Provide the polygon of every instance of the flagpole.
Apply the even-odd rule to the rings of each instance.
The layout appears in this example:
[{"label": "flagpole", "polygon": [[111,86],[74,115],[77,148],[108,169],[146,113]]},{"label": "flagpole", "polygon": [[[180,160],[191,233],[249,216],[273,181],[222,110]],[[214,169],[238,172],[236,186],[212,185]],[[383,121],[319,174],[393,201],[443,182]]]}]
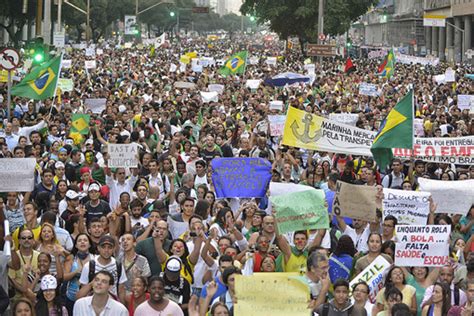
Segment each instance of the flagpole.
[{"label": "flagpole", "polygon": [[[58,71],[57,77],[58,76],[54,90],[53,97],[53,105],[51,107],[49,115],[51,116],[52,110],[54,106],[54,101],[56,97],[57,89],[59,83],[59,79],[61,72],[62,64],[63,52],[61,52]],[[59,110],[58,112],[60,112]]]},{"label": "flagpole", "polygon": [[413,157],[413,151],[415,143],[415,134],[414,121],[415,117],[414,112],[415,105],[414,100],[414,86],[412,86],[411,95],[412,93],[412,105],[411,109],[412,121],[412,155]]}]

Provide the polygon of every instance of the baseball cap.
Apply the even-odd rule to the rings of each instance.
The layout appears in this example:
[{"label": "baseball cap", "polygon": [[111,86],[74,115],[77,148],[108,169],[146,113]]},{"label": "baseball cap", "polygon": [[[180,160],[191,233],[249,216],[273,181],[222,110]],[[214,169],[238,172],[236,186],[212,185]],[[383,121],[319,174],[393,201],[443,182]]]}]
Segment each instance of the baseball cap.
[{"label": "baseball cap", "polygon": [[95,190],[96,191],[100,191],[100,187],[97,183],[93,183],[91,184],[90,184],[88,188],[88,192]]},{"label": "baseball cap", "polygon": [[85,141],[85,145],[92,145],[93,144],[93,140],[92,139],[88,139]]},{"label": "baseball cap", "polygon": [[172,256],[167,260],[166,265],[166,270],[170,272],[177,273],[179,273],[181,270],[182,263],[180,258],[175,256]]},{"label": "baseball cap", "polygon": [[57,281],[55,277],[49,274],[42,277],[40,285],[41,290],[45,291],[48,290],[55,290],[57,287]]},{"label": "baseball cap", "polygon": [[79,194],[73,190],[68,190],[66,193],[66,198],[70,200],[76,199],[79,198]]},{"label": "baseball cap", "polygon": [[56,169],[61,168],[65,168],[65,166],[63,162],[59,161],[57,161],[54,166],[55,168]]},{"label": "baseball cap", "polygon": [[101,237],[98,244],[100,246],[107,244],[111,244],[109,245],[115,246],[115,242],[114,238],[109,235],[105,235]]}]

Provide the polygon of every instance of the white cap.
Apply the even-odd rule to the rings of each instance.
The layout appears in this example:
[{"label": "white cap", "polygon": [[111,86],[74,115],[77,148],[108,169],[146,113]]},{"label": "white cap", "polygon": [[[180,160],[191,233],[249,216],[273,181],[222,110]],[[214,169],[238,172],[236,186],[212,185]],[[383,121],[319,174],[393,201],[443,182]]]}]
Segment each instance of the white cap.
[{"label": "white cap", "polygon": [[79,194],[73,190],[68,190],[66,194],[66,198],[71,200],[74,199],[79,198]]}]

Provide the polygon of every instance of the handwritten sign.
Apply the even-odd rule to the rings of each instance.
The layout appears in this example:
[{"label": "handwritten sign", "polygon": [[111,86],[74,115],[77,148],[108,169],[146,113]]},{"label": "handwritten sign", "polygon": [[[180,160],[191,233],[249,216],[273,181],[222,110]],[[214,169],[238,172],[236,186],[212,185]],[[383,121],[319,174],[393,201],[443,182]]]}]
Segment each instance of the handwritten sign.
[{"label": "handwritten sign", "polygon": [[138,166],[138,146],[135,142],[131,144],[108,144],[108,148],[110,157],[108,161],[108,166],[112,168],[134,168]]},{"label": "handwritten sign", "polygon": [[384,276],[386,271],[391,265],[386,259],[379,255],[374,261],[359,274],[350,282],[350,289],[357,283],[362,281],[366,282],[369,286],[370,291],[369,295],[369,299],[371,303],[375,303],[376,296],[379,291],[384,287]]},{"label": "handwritten sign", "polygon": [[252,197],[261,197],[265,196],[267,188],[271,178],[271,164],[268,160],[260,158],[216,158],[211,161],[212,173],[212,178],[218,198],[231,197],[251,198]]},{"label": "handwritten sign", "polygon": [[397,238],[395,254],[395,265],[400,266],[429,266],[433,267],[438,266],[443,266],[449,263],[449,238],[451,230],[451,225],[396,225],[396,236]]},{"label": "handwritten sign", "polygon": [[282,136],[283,134],[286,117],[285,115],[268,115],[268,119],[270,127],[270,135],[273,136]]},{"label": "handwritten sign", "polygon": [[383,213],[384,218],[389,215],[395,216],[398,220],[398,224],[409,225],[426,225],[429,212],[429,200],[430,194],[426,192],[409,191],[390,189],[384,188]]},{"label": "handwritten sign", "polygon": [[34,190],[34,178],[35,174],[36,159],[32,158],[4,158],[0,160],[0,192],[28,192]]},{"label": "handwritten sign", "polygon": [[310,289],[308,285],[302,277],[297,274],[291,273],[256,273],[250,276],[236,275],[235,282],[235,290],[238,301],[234,306],[234,316],[260,316],[264,315],[281,316],[306,316],[309,314],[308,305]]},{"label": "handwritten sign", "polygon": [[470,108],[474,106],[474,95],[459,95],[457,96],[458,102],[457,100],[457,105],[460,110],[466,110],[464,109],[470,110]]},{"label": "handwritten sign", "polygon": [[58,88],[63,92],[69,92],[73,91],[73,81],[72,79],[64,78],[59,78],[58,81]]},{"label": "handwritten sign", "polygon": [[418,181],[421,191],[430,192],[434,202],[438,205],[436,212],[439,213],[452,213],[466,215],[474,201],[474,180],[450,181],[433,180],[422,178],[418,178]]},{"label": "handwritten sign", "polygon": [[337,215],[354,219],[358,219],[366,221],[375,221],[376,217],[376,210],[378,207],[376,203],[376,195],[377,191],[376,187],[349,184],[341,181],[337,181],[336,188],[336,194],[333,203],[333,211],[335,215]]}]

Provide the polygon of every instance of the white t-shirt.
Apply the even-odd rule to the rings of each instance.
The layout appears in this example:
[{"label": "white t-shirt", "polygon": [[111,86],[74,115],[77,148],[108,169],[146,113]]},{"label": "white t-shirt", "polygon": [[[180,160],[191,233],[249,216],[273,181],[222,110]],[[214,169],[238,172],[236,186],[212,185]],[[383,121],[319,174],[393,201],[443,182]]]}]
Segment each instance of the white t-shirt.
[{"label": "white t-shirt", "polygon": [[184,316],[184,314],[179,305],[174,302],[170,300],[169,300],[168,304],[162,311],[158,311],[152,308],[148,302],[149,301],[146,301],[138,306],[135,311],[134,315],[137,316],[157,316],[161,315],[172,316]]},{"label": "white t-shirt", "polygon": [[346,225],[346,228],[342,235],[344,235],[350,236],[353,241],[354,245],[359,252],[367,252],[368,250],[368,243],[367,245],[368,238],[370,234],[370,229],[368,223],[367,225],[363,232],[359,235],[357,235],[356,230],[348,225]]},{"label": "white t-shirt", "polygon": [[[118,295],[117,290],[117,276],[118,276],[115,258],[112,257],[110,263],[104,266],[99,263],[98,259],[99,255],[92,259],[95,260],[95,271],[96,273],[100,271],[105,270],[109,271],[114,277],[114,285],[110,289],[110,293],[116,296]],[[79,280],[82,285],[86,285],[90,283],[89,280],[89,269],[90,261],[84,266]],[[122,272],[120,277],[119,284],[123,284],[127,282],[127,277],[125,272],[125,268],[121,265]]]}]

